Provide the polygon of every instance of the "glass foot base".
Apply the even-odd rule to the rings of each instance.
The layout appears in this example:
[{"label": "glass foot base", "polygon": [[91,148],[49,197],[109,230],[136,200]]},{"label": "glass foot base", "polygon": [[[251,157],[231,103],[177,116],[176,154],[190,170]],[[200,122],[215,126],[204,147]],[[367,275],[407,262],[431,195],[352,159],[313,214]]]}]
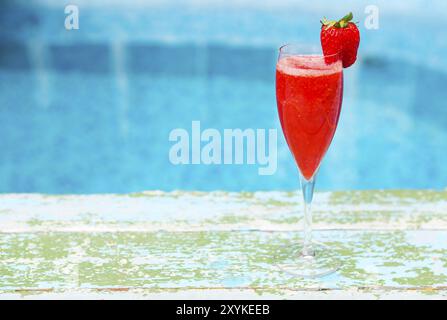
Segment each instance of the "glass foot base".
[{"label": "glass foot base", "polygon": [[340,269],[341,265],[341,261],[336,257],[335,253],[321,243],[313,242],[312,245],[314,255],[303,255],[302,251],[303,249],[302,244],[296,244],[289,246],[284,246],[279,249],[275,258],[276,264],[278,268],[292,276],[296,277],[311,278],[321,277],[329,275]]}]

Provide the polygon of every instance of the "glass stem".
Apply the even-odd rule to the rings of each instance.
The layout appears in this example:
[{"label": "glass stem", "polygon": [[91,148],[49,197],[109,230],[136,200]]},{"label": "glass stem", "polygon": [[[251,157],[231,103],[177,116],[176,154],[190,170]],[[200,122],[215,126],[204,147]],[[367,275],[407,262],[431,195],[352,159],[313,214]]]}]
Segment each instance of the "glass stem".
[{"label": "glass stem", "polygon": [[314,252],[312,244],[312,214],[311,207],[313,196],[314,187],[315,181],[315,176],[309,180],[306,180],[301,174],[300,179],[303,197],[304,203],[303,231],[303,247],[302,254],[304,257],[309,256],[314,256]]}]

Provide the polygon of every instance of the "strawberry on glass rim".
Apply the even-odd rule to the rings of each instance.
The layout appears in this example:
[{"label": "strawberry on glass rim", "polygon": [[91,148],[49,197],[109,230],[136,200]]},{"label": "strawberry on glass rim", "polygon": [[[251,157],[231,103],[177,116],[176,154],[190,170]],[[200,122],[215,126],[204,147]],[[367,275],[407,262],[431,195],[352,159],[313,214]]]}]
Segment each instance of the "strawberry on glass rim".
[{"label": "strawberry on glass rim", "polygon": [[[344,68],[348,68],[355,63],[357,56],[357,52],[360,41],[360,35],[356,24],[350,21],[354,18],[351,12],[341,19],[337,21],[328,20],[324,17],[321,21],[322,24],[320,38],[323,52],[325,56],[340,54]],[[328,61],[326,62],[330,63],[333,61]]]}]

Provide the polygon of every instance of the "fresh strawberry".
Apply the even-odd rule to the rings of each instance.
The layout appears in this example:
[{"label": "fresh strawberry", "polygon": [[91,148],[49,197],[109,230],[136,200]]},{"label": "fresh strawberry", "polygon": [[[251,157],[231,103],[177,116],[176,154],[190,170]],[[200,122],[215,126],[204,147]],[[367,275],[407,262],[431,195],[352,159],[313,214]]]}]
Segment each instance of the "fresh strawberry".
[{"label": "fresh strawberry", "polygon": [[358,48],[360,41],[360,36],[359,31],[355,23],[351,22],[354,16],[350,13],[338,21],[330,21],[325,18],[321,21],[322,25],[320,37],[322,47],[324,55],[330,55],[340,53],[344,68],[348,68],[356,61]]}]

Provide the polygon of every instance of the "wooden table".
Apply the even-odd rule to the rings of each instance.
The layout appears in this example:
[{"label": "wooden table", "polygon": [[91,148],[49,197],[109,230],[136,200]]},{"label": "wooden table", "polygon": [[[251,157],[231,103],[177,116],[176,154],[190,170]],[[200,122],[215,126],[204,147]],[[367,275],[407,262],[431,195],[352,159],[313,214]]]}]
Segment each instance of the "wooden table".
[{"label": "wooden table", "polygon": [[205,298],[253,299],[274,298],[287,299],[382,298],[447,298],[447,191],[380,191],[316,193],[314,207],[315,237],[335,250],[343,262],[342,268],[335,274],[318,280],[292,278],[275,267],[275,252],[300,240],[301,196],[296,193],[276,192],[242,193],[161,192],[153,191],[136,194],[120,195],[66,195],[8,194],[0,195],[0,298],[144,298]]}]

